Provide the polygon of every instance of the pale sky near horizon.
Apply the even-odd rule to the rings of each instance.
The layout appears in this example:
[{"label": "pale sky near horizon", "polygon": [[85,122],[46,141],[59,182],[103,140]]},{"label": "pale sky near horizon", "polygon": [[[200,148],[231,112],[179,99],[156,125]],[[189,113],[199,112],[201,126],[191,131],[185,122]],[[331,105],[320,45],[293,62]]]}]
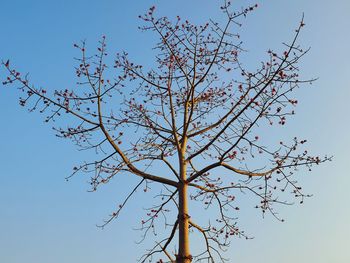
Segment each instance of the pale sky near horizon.
[{"label": "pale sky near horizon", "polygon": [[[319,78],[310,88],[298,91],[299,106],[292,122],[283,131],[283,136],[292,137],[299,134],[310,142],[309,148],[313,153],[334,155],[334,160],[314,169],[311,173],[300,173],[300,183],[307,192],[314,195],[303,204],[280,208],[279,212],[287,222],[281,223],[268,216],[263,219],[260,213],[249,207],[243,209],[239,222],[246,232],[255,237],[251,240],[235,239],[226,255],[232,262],[293,263],[297,262],[338,263],[350,263],[350,210],[349,197],[350,175],[348,167],[350,160],[350,105],[350,35],[350,0],[320,1],[313,0],[257,1],[242,1],[231,1],[238,8],[247,4],[259,3],[259,8],[243,21],[242,39],[247,50],[247,63],[249,67],[259,66],[260,56],[271,47],[277,49],[293,37],[293,32],[304,12],[306,26],[300,37],[300,43],[311,50],[301,63],[302,75]],[[88,193],[88,179],[81,175],[68,182],[64,179],[75,165],[88,155],[77,151],[72,143],[55,137],[50,125],[46,125],[38,113],[30,113],[18,105],[18,91],[12,86],[0,85],[0,263],[71,263],[75,262],[94,263],[135,262],[152,243],[136,244],[141,234],[134,230],[141,217],[141,200],[134,200],[117,221],[102,230],[96,227],[122,198],[122,193],[115,182],[94,193]],[[143,63],[147,63],[147,53],[156,39],[150,34],[140,33],[137,28],[140,22],[137,16],[145,12],[150,6],[156,5],[156,15],[179,16],[195,21],[202,22],[210,18],[221,20],[218,1],[200,0],[155,1],[151,0],[138,1],[86,0],[55,1],[51,0],[0,0],[0,59],[8,59],[21,70],[29,72],[33,82],[50,90],[63,89],[74,84],[74,58],[77,54],[72,44],[84,39],[94,48],[101,35],[107,35],[108,50],[113,54],[124,49]],[[5,72],[0,69],[1,82]]]}]

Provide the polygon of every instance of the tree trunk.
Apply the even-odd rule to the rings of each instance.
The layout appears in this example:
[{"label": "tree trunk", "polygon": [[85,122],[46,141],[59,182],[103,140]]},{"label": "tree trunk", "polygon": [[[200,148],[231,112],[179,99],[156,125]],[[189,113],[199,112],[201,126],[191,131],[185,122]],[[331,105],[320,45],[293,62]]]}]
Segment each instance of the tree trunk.
[{"label": "tree trunk", "polygon": [[[179,247],[178,254],[176,258],[176,263],[192,263],[192,257],[190,253],[189,238],[189,226],[188,203],[188,199],[187,192],[188,186],[186,183],[182,183],[179,187],[179,210],[178,214],[179,232]],[[184,162],[181,166],[180,171],[181,178],[183,182],[186,180],[186,165]]]}]

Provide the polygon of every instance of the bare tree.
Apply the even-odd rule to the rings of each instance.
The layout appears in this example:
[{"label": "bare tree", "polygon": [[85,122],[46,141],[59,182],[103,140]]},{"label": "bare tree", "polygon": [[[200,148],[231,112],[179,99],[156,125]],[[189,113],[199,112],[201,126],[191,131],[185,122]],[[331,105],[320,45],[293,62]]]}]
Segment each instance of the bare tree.
[{"label": "bare tree", "polygon": [[[255,71],[245,70],[239,57],[244,51],[238,34],[232,32],[231,25],[240,25],[240,19],[258,6],[252,6],[235,12],[231,12],[227,1],[221,8],[227,19],[224,25],[212,21],[198,26],[178,17],[172,21],[165,17],[155,18],[153,6],[141,18],[144,24],[141,29],[156,34],[159,40],[154,47],[157,53],[155,57],[155,67],[143,66],[131,61],[125,52],[119,53],[115,60],[114,68],[108,68],[104,61],[107,54],[104,36],[100,42],[97,54],[88,56],[84,42],[75,46],[82,54],[77,60],[76,74],[79,80],[76,89],[55,91],[52,97],[46,94],[48,90],[31,85],[28,78],[12,68],[9,61],[3,63],[9,74],[4,84],[17,83],[25,95],[19,99],[22,106],[28,105],[30,111],[38,110],[46,115],[45,122],[55,121],[59,117],[72,124],[67,128],[54,128],[58,136],[71,139],[79,148],[97,151],[102,158],[76,166],[71,176],[79,172],[90,173],[92,192],[121,173],[139,177],[139,182],[121,204],[104,223],[102,227],[116,219],[131,197],[140,189],[146,192],[151,188],[159,189],[159,203],[150,208],[140,227],[144,236],[157,230],[157,223],[163,222],[169,231],[168,235],[142,256],[141,262],[156,260],[154,255],[159,252],[166,256],[166,260],[161,259],[156,262],[225,262],[222,251],[228,248],[232,236],[247,236],[238,228],[236,218],[239,208],[234,197],[241,192],[249,193],[263,213],[269,212],[281,221],[274,209],[275,204],[289,204],[288,196],[298,199],[301,204],[306,196],[293,174],[302,167],[311,170],[311,166],[331,159],[310,156],[304,148],[306,141],[295,138],[289,143],[281,142],[276,145],[265,145],[257,134],[268,125],[284,125],[287,119],[293,115],[297,100],[292,97],[293,91],[305,84],[312,83],[314,79],[301,80],[298,76],[298,62],[308,51],[301,48],[297,42],[299,34],[304,25],[303,19],[299,24],[290,43],[285,43],[283,52],[268,51],[266,61],[262,61]],[[212,218],[207,225],[195,221],[188,204],[195,201],[202,202]],[[203,251],[195,255],[190,252],[190,233],[203,236]],[[174,242],[178,242],[177,249],[168,249]]]}]

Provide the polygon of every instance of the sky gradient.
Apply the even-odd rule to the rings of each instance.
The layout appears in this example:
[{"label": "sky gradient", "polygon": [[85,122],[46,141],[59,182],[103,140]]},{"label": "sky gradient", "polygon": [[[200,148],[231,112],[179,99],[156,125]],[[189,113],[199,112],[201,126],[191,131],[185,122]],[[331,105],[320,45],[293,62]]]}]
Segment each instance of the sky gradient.
[{"label": "sky gradient", "polygon": [[[348,170],[350,142],[349,99],[350,47],[350,2],[346,0],[322,1],[310,0],[266,1],[232,1],[237,8],[250,3],[259,3],[259,8],[245,19],[241,34],[245,49],[249,51],[246,56],[247,67],[255,68],[269,48],[281,49],[282,42],[291,40],[294,31],[304,12],[306,26],[301,35],[299,42],[305,47],[311,46],[311,52],[300,62],[303,76],[320,78],[310,87],[298,91],[299,105],[294,118],[281,132],[283,137],[292,137],[296,135],[309,139],[309,148],[313,153],[334,155],[334,160],[314,169],[311,173],[300,173],[300,183],[307,192],[314,195],[303,204],[280,208],[279,212],[287,222],[281,223],[268,216],[264,220],[259,212],[249,207],[244,208],[239,219],[240,224],[247,233],[255,237],[251,240],[235,239],[226,255],[234,262],[254,263],[259,262],[280,263],[310,262],[327,263],[350,263],[350,213],[349,196],[350,174]],[[88,179],[81,175],[66,183],[64,178],[69,175],[73,166],[82,161],[89,154],[78,152],[72,143],[55,137],[50,125],[46,125],[39,113],[30,114],[18,104],[18,92],[14,86],[0,86],[0,182],[0,263],[70,263],[76,262],[93,263],[134,262],[151,243],[135,244],[141,234],[134,230],[141,217],[143,204],[136,198],[118,219],[103,230],[96,228],[125,194],[117,185],[120,181],[109,184],[95,193],[88,193]],[[217,1],[201,0],[153,1],[149,0],[132,2],[105,0],[98,1],[82,0],[67,1],[39,0],[0,0],[1,8],[0,25],[0,59],[9,59],[21,71],[30,72],[31,81],[50,90],[63,89],[74,85],[74,56],[78,55],[72,44],[85,39],[92,50],[102,35],[106,35],[110,55],[125,49],[141,63],[148,63],[147,53],[156,39],[154,35],[141,33],[137,28],[140,22],[137,17],[153,5],[157,6],[156,15],[178,16],[202,23],[210,18],[221,20]],[[0,68],[0,77],[4,77],[4,70]]]}]

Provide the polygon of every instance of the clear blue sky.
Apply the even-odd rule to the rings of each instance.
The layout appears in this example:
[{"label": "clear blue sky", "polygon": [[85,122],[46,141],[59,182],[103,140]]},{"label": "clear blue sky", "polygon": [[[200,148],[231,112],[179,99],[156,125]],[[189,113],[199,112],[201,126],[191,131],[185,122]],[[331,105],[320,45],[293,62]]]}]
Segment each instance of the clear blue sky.
[{"label": "clear blue sky", "polygon": [[[254,263],[259,262],[280,263],[304,262],[333,263],[350,263],[350,213],[349,196],[350,174],[349,170],[350,128],[349,114],[350,82],[350,35],[350,0],[323,1],[311,0],[266,1],[256,1],[260,7],[245,20],[242,36],[245,46],[250,52],[246,59],[250,67],[258,66],[260,56],[270,47],[277,48],[292,37],[293,32],[304,11],[306,26],[301,36],[301,44],[313,47],[302,63],[303,75],[320,78],[311,88],[299,93],[297,115],[284,131],[284,136],[293,136],[297,134],[309,139],[312,151],[316,153],[327,153],[335,156],[334,161],[301,176],[300,183],[314,196],[304,204],[280,209],[280,213],[287,220],[283,224],[269,217],[262,219],[261,214],[250,208],[243,209],[239,224],[248,232],[256,237],[252,240],[236,239],[227,254],[234,262]],[[70,172],[73,166],[84,159],[85,155],[77,151],[71,143],[55,137],[49,125],[45,125],[39,114],[30,114],[17,104],[18,93],[13,86],[0,87],[0,263],[68,263],[79,262],[90,263],[135,262],[149,243],[137,245],[140,233],[132,230],[140,220],[142,201],[135,200],[118,220],[103,230],[95,228],[119,201],[123,193],[118,186],[112,183],[96,193],[88,193],[87,178],[80,176],[67,183],[64,179]],[[141,62],[147,63],[147,50],[152,47],[152,35],[140,33],[137,29],[140,21],[136,17],[152,5],[157,5],[157,14],[173,16],[180,15],[193,21],[204,21],[209,17],[220,20],[217,1],[203,0],[151,1],[73,0],[54,1],[50,0],[0,0],[0,58],[9,58],[20,70],[30,72],[32,81],[51,90],[69,87],[74,84],[73,58],[76,54],[72,44],[85,38],[92,47],[102,35],[107,35],[110,54],[125,49]],[[256,3],[251,1],[232,1],[238,8],[245,3]]]}]

